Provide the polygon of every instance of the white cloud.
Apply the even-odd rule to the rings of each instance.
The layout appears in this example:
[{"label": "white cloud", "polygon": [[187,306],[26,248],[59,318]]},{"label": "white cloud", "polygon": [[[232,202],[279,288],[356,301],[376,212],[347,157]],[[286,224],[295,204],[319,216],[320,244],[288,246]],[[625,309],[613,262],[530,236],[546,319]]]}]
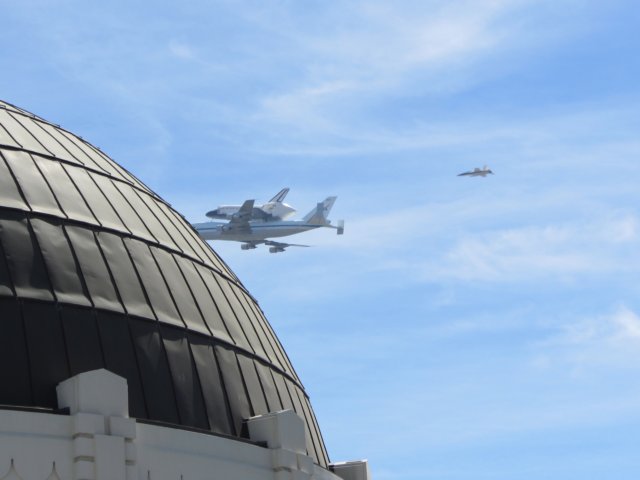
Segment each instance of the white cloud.
[{"label": "white cloud", "polygon": [[565,223],[557,225],[521,227],[471,235],[461,239],[447,252],[443,264],[425,267],[428,276],[449,277],[466,280],[508,281],[519,280],[538,280],[542,277],[555,277],[560,280],[574,275],[631,271],[640,267],[640,255],[627,256],[629,250],[619,251],[620,244],[630,244],[635,247],[631,251],[640,246],[637,230],[637,217],[630,216],[616,219],[595,219],[590,222]]},{"label": "white cloud", "polygon": [[457,67],[465,60],[477,61],[486,53],[498,48],[503,49],[514,44],[505,39],[516,32],[510,31],[509,22],[501,22],[506,14],[523,5],[522,1],[490,1],[451,3],[439,2],[415,4],[405,8],[383,2],[365,2],[349,9],[343,5],[323,13],[325,18],[340,17],[339,21],[327,31],[310,33],[297,29],[288,32],[303,58],[306,74],[285,91],[271,92],[263,98],[260,111],[256,115],[256,120],[286,123],[296,128],[328,129],[343,126],[343,100],[348,97],[352,104],[358,97],[377,96],[400,88],[404,84],[423,76],[419,91],[441,89],[446,84],[448,89],[456,81],[448,74],[446,83],[428,77],[446,66]]},{"label": "white cloud", "polygon": [[168,47],[170,54],[178,58],[186,60],[192,60],[196,58],[195,53],[190,45],[176,40],[171,40]]},{"label": "white cloud", "polygon": [[621,305],[607,314],[588,316],[575,320],[558,320],[559,325],[554,329],[554,333],[545,340],[534,344],[531,365],[535,368],[543,370],[556,369],[567,369],[571,375],[596,377],[603,371],[609,375],[630,369],[638,369],[640,360],[640,317],[636,312],[625,305]]}]

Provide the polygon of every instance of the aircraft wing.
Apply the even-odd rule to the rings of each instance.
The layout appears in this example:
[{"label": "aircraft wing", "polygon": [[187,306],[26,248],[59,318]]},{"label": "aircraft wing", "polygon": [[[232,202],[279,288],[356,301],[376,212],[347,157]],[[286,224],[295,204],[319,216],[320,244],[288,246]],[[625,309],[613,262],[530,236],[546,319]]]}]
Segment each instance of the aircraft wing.
[{"label": "aircraft wing", "polygon": [[296,244],[292,244],[267,240],[263,243],[271,248],[269,248],[270,253],[275,253],[284,252],[287,247],[309,247],[309,245]]},{"label": "aircraft wing", "polygon": [[249,221],[252,217],[252,214],[255,200],[246,200],[242,205],[238,211],[234,213],[229,222],[226,226],[230,229],[250,229]]}]

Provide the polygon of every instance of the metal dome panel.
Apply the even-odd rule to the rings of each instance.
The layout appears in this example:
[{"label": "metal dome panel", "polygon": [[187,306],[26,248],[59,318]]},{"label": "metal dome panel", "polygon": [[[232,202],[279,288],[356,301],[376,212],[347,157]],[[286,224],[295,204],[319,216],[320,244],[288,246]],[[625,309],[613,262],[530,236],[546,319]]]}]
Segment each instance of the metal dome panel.
[{"label": "metal dome panel", "polygon": [[56,409],[55,386],[61,381],[81,372],[104,367],[128,380],[131,415],[143,421],[159,422],[240,437],[244,418],[290,407],[305,419],[308,454],[326,468],[329,460],[309,400],[285,352],[258,305],[230,269],[177,212],[140,181],[83,139],[19,108],[0,101],[0,386],[0,404],[33,408]]}]

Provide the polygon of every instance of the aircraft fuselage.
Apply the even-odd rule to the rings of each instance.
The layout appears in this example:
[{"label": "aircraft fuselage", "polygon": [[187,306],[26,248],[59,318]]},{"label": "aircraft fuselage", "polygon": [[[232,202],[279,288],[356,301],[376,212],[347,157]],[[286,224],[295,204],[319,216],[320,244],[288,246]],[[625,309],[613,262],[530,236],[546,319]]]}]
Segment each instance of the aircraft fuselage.
[{"label": "aircraft fuselage", "polygon": [[228,223],[210,222],[196,223],[192,225],[203,239],[208,240],[222,240],[248,242],[263,241],[267,239],[288,236],[319,228],[327,225],[315,225],[304,222],[296,221],[287,221],[275,222],[250,222],[249,228],[232,228]]}]

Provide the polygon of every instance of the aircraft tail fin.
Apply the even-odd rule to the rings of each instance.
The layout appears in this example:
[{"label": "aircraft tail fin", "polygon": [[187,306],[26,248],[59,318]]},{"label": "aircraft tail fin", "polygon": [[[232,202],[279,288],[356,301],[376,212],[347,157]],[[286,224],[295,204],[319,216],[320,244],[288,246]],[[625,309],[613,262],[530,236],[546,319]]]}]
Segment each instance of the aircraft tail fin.
[{"label": "aircraft tail fin", "polygon": [[269,203],[274,203],[272,202],[278,203],[282,203],[287,195],[290,189],[289,187],[285,187],[280,191],[272,198],[269,201]]},{"label": "aircraft tail fin", "polygon": [[303,219],[307,223],[312,224],[327,225],[331,222],[328,220],[328,216],[337,198],[336,196],[331,196],[326,198],[323,202],[319,202],[314,209],[309,212]]}]

